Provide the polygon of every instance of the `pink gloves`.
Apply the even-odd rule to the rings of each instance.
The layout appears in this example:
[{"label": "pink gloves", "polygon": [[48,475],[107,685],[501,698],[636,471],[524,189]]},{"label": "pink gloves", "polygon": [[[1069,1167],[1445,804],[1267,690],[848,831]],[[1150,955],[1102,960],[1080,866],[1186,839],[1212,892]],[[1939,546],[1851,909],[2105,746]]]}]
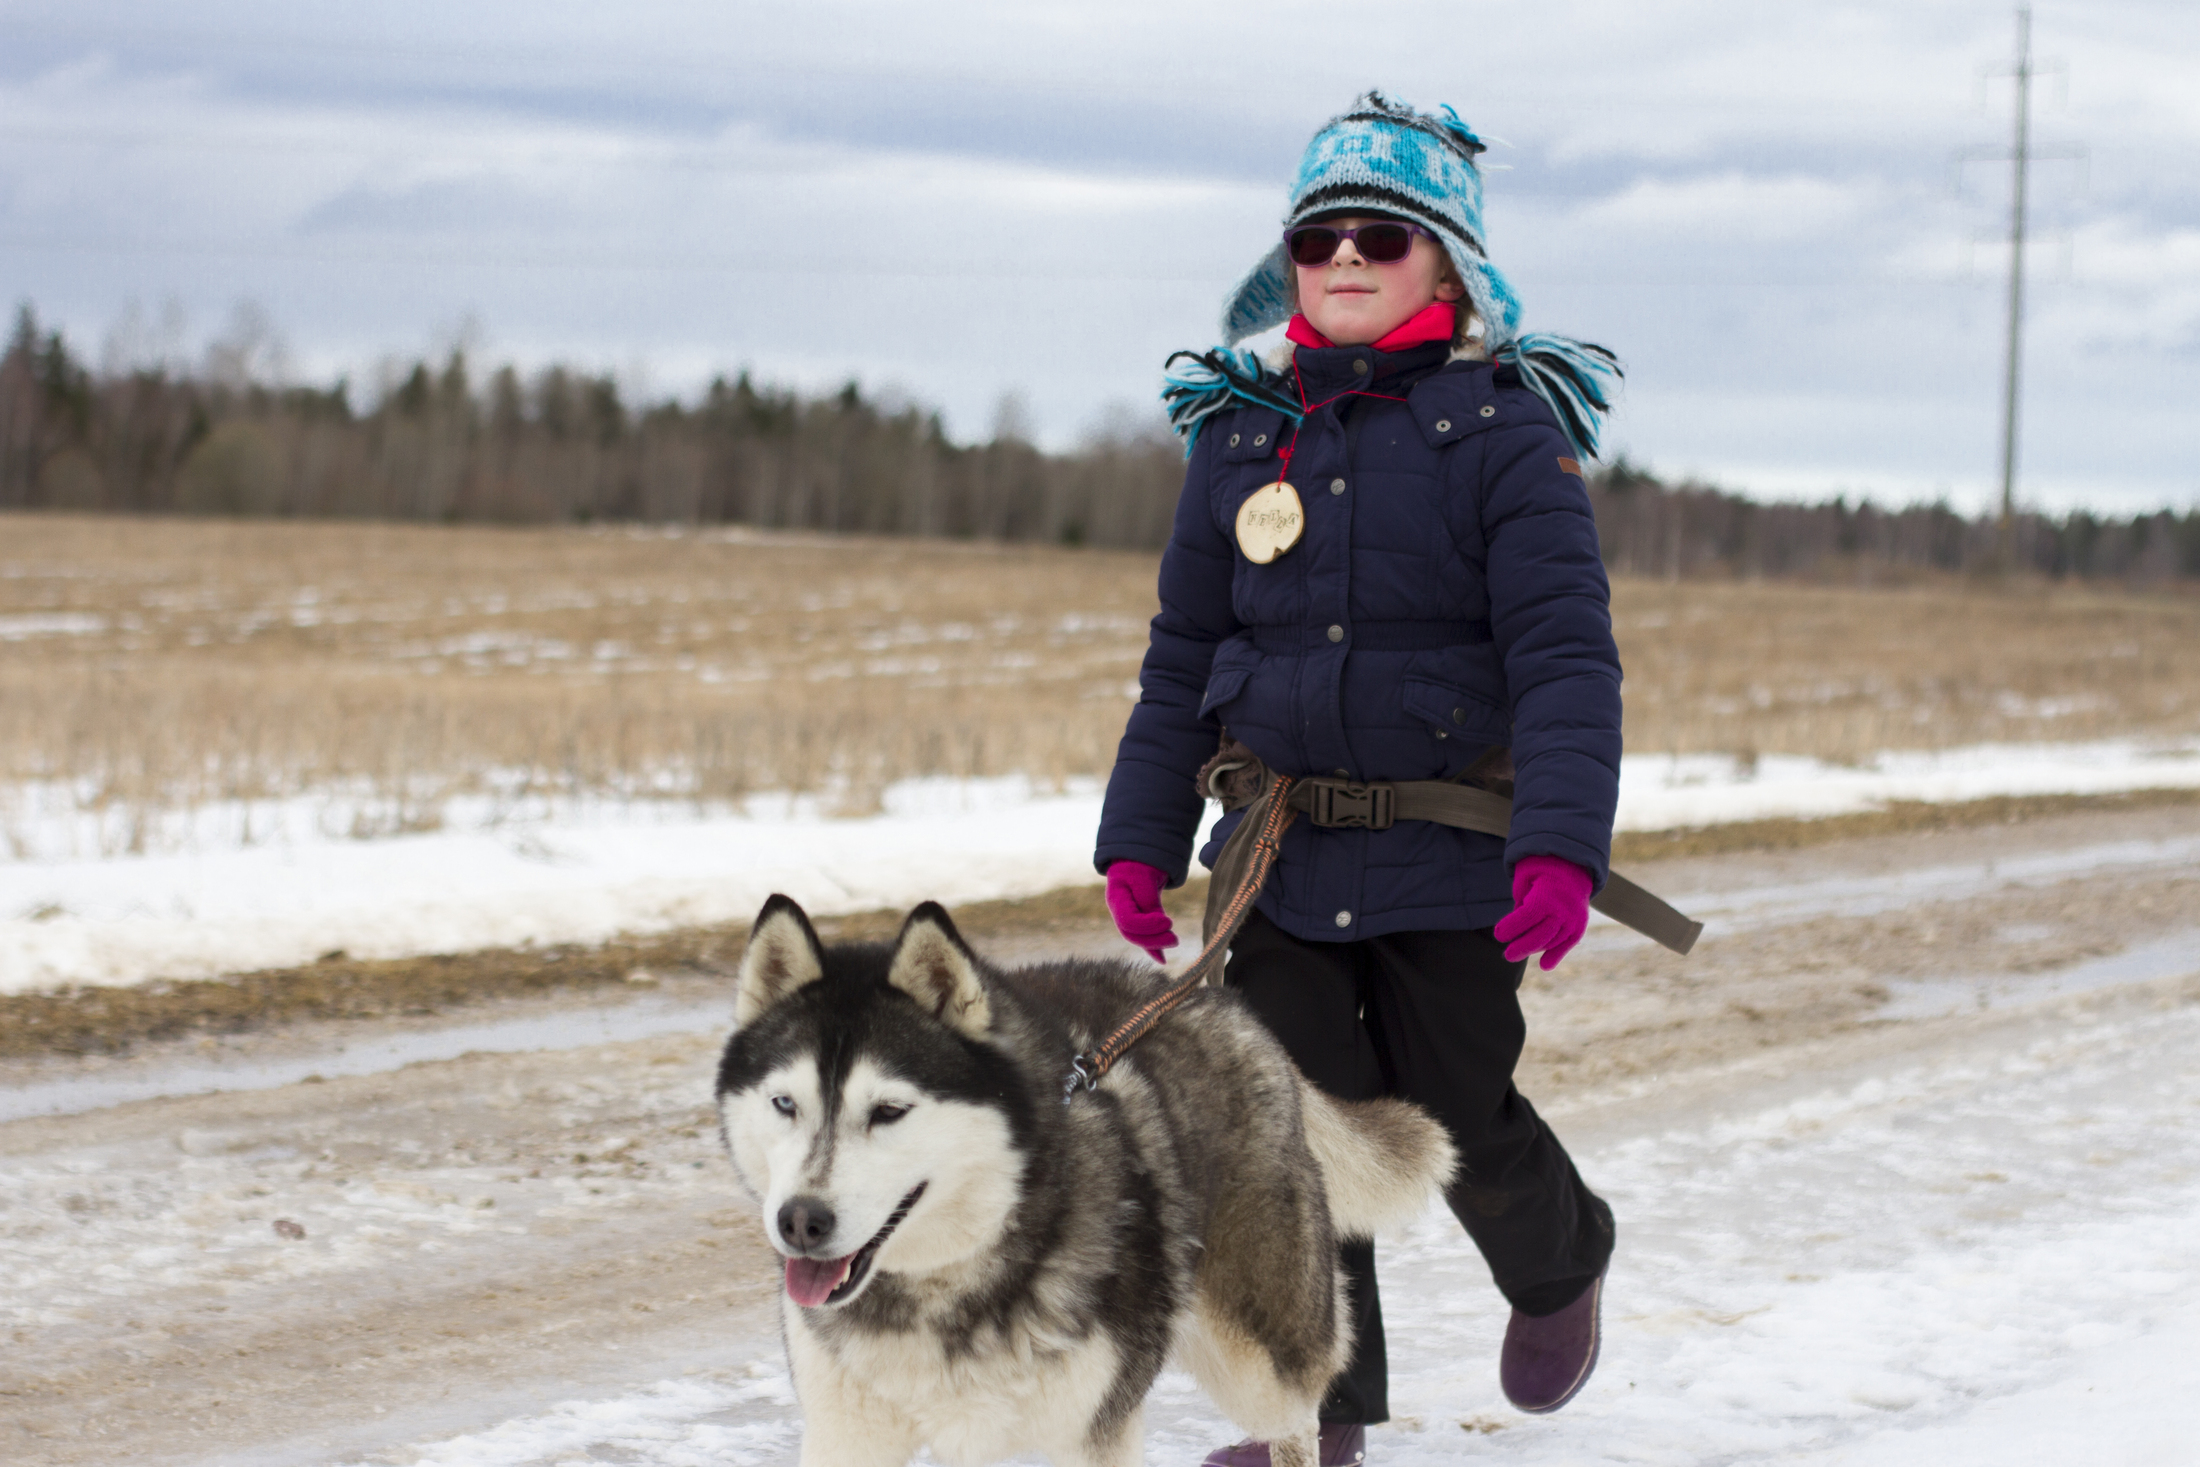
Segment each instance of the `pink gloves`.
[{"label": "pink gloves", "polygon": [[1160,894],[1167,880],[1164,871],[1134,860],[1122,859],[1112,862],[1106,870],[1105,901],[1123,939],[1147,952],[1157,963],[1166,962],[1165,951],[1179,944],[1170,918],[1161,905]]},{"label": "pink gloves", "polygon": [[1513,874],[1514,910],[1495,924],[1494,937],[1507,944],[1503,953],[1507,961],[1519,961],[1540,950],[1543,954],[1539,966],[1545,971],[1552,970],[1581,939],[1587,925],[1593,881],[1592,873],[1559,857],[1533,854],[1518,861]]},{"label": "pink gloves", "polygon": [[[1506,945],[1505,959],[1515,962],[1541,950],[1541,968],[1549,972],[1579,942],[1587,925],[1593,878],[1590,872],[1561,858],[1540,855],[1523,858],[1516,866],[1513,879],[1514,910],[1497,923],[1493,935]],[[1166,962],[1165,951],[1179,944],[1171,920],[1161,905],[1160,894],[1166,882],[1165,872],[1144,863],[1126,859],[1111,863],[1106,873],[1106,904],[1123,939],[1148,953],[1156,962]]]}]

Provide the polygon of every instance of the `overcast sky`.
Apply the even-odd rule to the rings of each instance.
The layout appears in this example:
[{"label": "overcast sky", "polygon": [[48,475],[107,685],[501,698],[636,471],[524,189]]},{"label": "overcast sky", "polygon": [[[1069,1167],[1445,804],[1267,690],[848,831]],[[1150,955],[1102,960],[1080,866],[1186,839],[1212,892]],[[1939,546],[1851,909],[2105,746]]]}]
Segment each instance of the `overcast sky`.
[{"label": "overcast sky", "polygon": [[[849,378],[941,408],[958,437],[985,436],[1004,392],[1020,393],[1040,441],[1064,446],[1125,409],[1147,413],[1166,353],[1212,343],[1222,293],[1272,241],[1296,157],[1314,128],[1371,84],[1429,108],[1448,101],[1487,138],[1489,245],[1526,300],[1526,326],[1604,341],[1627,360],[1631,386],[1611,444],[1655,469],[1771,496],[1835,492],[1983,503],[1995,475],[2009,170],[1955,159],[2009,140],[2011,6],[1950,0],[1799,4],[1762,0],[1322,3],[668,3],[121,3],[0,3],[0,286],[110,363],[197,356],[248,300],[279,328],[292,377],[372,388],[379,363],[469,341],[477,358],[610,368],[643,393],[690,392],[718,370],[822,388]],[[2200,4],[2182,0],[2058,0],[2036,10],[2036,50],[2068,71],[2040,84],[2034,138],[2087,156],[2037,163],[2021,493],[2034,503],[2125,508],[2200,505]]]}]

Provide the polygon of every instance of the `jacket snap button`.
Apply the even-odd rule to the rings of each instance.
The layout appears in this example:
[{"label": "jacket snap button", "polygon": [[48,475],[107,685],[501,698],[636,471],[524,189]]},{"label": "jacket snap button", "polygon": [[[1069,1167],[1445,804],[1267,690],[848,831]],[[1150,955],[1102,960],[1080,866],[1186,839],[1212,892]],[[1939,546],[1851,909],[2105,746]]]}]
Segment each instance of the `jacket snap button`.
[{"label": "jacket snap button", "polygon": [[1354,373],[1363,375],[1367,373],[1369,369],[1368,363],[1363,359],[1355,359],[1353,366]]},{"label": "jacket snap button", "polygon": [[1327,635],[1329,640],[1334,643],[1343,641],[1344,633],[1342,626],[1333,624],[1328,628]]},{"label": "jacket snap button", "polygon": [[1449,420],[1438,420],[1435,425],[1436,431],[1440,433],[1448,432],[1451,428],[1451,424]]},{"label": "jacket snap button", "polygon": [[1449,735],[1441,729],[1434,731],[1434,735],[1438,740],[1446,739]]},{"label": "jacket snap button", "polygon": [[1240,435],[1234,433],[1229,440],[1230,447],[1235,447],[1239,445],[1240,441]]},{"label": "jacket snap button", "polygon": [[1480,416],[1484,418],[1489,418],[1495,416],[1496,412],[1495,407],[1486,405],[1480,409]]},{"label": "jacket snap button", "polygon": [[1343,495],[1346,490],[1346,483],[1342,478],[1333,479],[1329,490],[1334,495]]},{"label": "jacket snap button", "polygon": [[1352,922],[1352,913],[1348,910],[1343,910],[1336,913],[1335,924],[1340,928],[1348,928]]},{"label": "jacket snap button", "polygon": [[1349,770],[1343,768],[1339,768],[1334,771],[1337,778],[1350,780],[1350,775]]},{"label": "jacket snap button", "polygon": [[1254,446],[1258,447],[1264,445],[1267,440],[1267,435],[1261,433],[1254,438]]},{"label": "jacket snap button", "polygon": [[1464,708],[1454,708],[1451,713],[1452,721],[1456,724],[1463,725],[1466,714]]}]

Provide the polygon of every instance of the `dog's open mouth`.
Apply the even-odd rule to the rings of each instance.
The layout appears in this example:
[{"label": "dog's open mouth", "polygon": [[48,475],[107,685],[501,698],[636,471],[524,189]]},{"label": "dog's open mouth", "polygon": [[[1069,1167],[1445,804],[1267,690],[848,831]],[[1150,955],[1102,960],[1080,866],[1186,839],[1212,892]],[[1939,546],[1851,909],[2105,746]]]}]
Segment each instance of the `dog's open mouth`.
[{"label": "dog's open mouth", "polygon": [[860,1286],[884,1242],[904,1220],[929,1185],[922,1182],[903,1198],[878,1233],[854,1253],[836,1259],[786,1258],[785,1263],[785,1287],[790,1298],[803,1308],[816,1307],[844,1300]]}]

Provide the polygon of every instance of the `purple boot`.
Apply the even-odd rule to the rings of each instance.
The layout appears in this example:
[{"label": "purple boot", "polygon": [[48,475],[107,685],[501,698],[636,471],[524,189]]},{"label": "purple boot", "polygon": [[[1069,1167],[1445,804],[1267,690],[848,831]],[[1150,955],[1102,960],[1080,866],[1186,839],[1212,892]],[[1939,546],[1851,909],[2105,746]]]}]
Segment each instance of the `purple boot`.
[{"label": "purple boot", "polygon": [[1551,1315],[1532,1317],[1513,1311],[1502,1350],[1500,1373],[1503,1391],[1516,1408],[1535,1415],[1559,1410],[1577,1395],[1595,1369],[1600,1349],[1600,1307],[1603,1276],[1599,1275],[1577,1300]]},{"label": "purple boot", "polygon": [[[1361,1424],[1324,1424],[1320,1426],[1319,1447],[1319,1467],[1354,1467],[1364,1461],[1365,1428]],[[1215,1450],[1205,1459],[1203,1467],[1272,1467],[1270,1448],[1267,1442],[1244,1441]]]}]

